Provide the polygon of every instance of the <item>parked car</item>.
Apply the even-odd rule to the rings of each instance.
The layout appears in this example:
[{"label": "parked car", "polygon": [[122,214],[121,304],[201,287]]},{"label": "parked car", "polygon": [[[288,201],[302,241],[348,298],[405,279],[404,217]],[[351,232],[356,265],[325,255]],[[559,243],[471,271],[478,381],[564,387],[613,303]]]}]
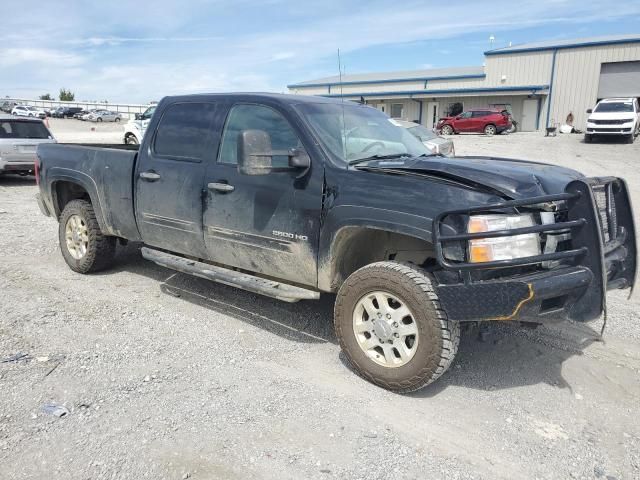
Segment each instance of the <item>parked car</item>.
[{"label": "parked car", "polygon": [[455,150],[453,141],[439,136],[431,130],[420,124],[412,122],[397,120],[392,120],[400,126],[407,129],[410,133],[420,140],[433,154],[440,154],[446,156],[455,156]]},{"label": "parked car", "polygon": [[622,136],[626,138],[629,143],[633,143],[635,139],[640,133],[640,106],[637,98],[611,98],[601,100],[593,110],[586,110],[589,115],[587,122],[587,126],[585,134],[585,142],[591,142],[596,135],[617,136]]},{"label": "parked car", "polygon": [[0,110],[7,113],[11,113],[12,109],[17,105],[17,103],[12,101],[4,101],[0,106]]},{"label": "parked car", "polygon": [[91,115],[92,115],[99,110],[96,109],[90,109],[92,110],[84,111],[79,113],[79,119],[84,121],[88,121],[89,120]]},{"label": "parked car", "polygon": [[125,144],[134,144],[132,145],[140,144],[147,127],[156,109],[156,105],[153,105],[145,110],[142,114],[135,114],[135,118],[130,120],[123,126],[124,132],[123,140]]},{"label": "parked car", "polygon": [[486,135],[493,135],[511,129],[512,125],[512,120],[510,114],[505,110],[486,108],[487,109],[468,110],[454,117],[444,117],[439,120],[436,129],[444,135],[450,135],[458,133],[483,133]]},{"label": "parked car", "polygon": [[97,122],[121,122],[122,116],[120,113],[103,110],[97,110],[87,115],[87,120]]},{"label": "parked car", "polygon": [[56,143],[54,137],[41,120],[33,118],[20,118],[12,115],[0,114],[0,174],[7,173],[15,173],[26,174],[34,171],[37,146],[43,143]]},{"label": "parked car", "polygon": [[45,118],[47,114],[41,108],[27,105],[17,105],[12,109],[11,114],[18,116]]},{"label": "parked car", "polygon": [[159,265],[289,302],[318,299],[322,292],[336,294],[334,325],[338,341],[353,369],[371,382],[397,392],[410,392],[431,383],[450,367],[459,346],[461,323],[497,320],[540,324],[566,319],[582,322],[601,318],[608,289],[630,289],[635,283],[636,247],[632,210],[625,180],[614,177],[588,178],[568,168],[518,160],[436,156],[407,130],[393,125],[383,111],[338,99],[273,94],[222,94],[165,97],[156,109],[139,148],[121,144],[104,147],[73,145],[42,145],[38,147],[39,208],[58,222],[61,253],[70,269],[82,274],[110,267],[119,241],[143,242],[142,256]]},{"label": "parked car", "polygon": [[56,110],[53,116],[57,118],[73,118],[78,112],[82,111],[82,108],[78,107],[61,107],[57,109]]}]

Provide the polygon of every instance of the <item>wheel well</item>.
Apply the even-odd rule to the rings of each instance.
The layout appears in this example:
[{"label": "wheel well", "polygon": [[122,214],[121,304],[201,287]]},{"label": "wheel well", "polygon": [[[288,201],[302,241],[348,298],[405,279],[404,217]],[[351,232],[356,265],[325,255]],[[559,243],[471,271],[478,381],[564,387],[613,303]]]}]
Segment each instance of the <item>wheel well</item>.
[{"label": "wheel well", "polygon": [[70,201],[78,199],[84,199],[88,201],[91,201],[89,194],[82,186],[76,183],[67,181],[58,181],[53,185],[52,190],[54,197],[53,198],[56,216],[59,217],[65,207]]},{"label": "wheel well", "polygon": [[431,243],[419,238],[399,233],[363,227],[345,227],[339,231],[334,240],[331,250],[331,263],[330,284],[333,289],[337,289],[353,272],[366,265],[379,261],[392,260],[411,263],[422,266],[428,266],[435,263],[435,256],[433,247]]}]

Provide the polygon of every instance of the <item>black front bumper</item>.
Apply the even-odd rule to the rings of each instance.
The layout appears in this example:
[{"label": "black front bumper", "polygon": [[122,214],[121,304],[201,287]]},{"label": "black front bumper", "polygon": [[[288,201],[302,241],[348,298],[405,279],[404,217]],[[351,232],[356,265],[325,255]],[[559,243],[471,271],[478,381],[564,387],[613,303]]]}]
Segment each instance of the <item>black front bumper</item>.
[{"label": "black front bumper", "polygon": [[584,295],[593,281],[593,273],[586,267],[569,267],[560,269],[507,279],[479,282],[471,282],[467,284],[440,284],[436,287],[441,303],[449,318],[453,320],[464,321],[497,320],[512,320],[536,322],[571,318],[571,313],[574,306]]},{"label": "black front bumper", "polygon": [[[443,307],[451,319],[460,321],[507,320],[542,322],[566,319],[586,321],[598,318],[606,309],[606,290],[633,288],[636,274],[636,244],[632,210],[626,184],[622,179],[609,177],[581,179],[568,184],[564,193],[526,200],[511,201],[443,213],[434,220],[434,236],[437,259],[445,272],[456,272],[463,281],[451,282],[451,275],[435,275],[438,282],[436,288]],[[451,233],[451,227],[443,225],[443,220],[450,215],[494,212],[512,208],[533,208],[538,204],[560,200],[567,203],[567,217],[565,222],[524,228],[514,231],[491,232],[490,236],[503,237],[519,234],[571,231],[571,249],[521,259],[484,263],[474,263],[446,258],[444,246],[447,242],[467,241],[482,234]],[[473,280],[472,271],[502,271],[510,273],[508,278],[495,275],[489,280]],[[531,273],[514,274],[514,269],[522,266]],[[542,269],[543,262],[556,262],[552,269]]]}]

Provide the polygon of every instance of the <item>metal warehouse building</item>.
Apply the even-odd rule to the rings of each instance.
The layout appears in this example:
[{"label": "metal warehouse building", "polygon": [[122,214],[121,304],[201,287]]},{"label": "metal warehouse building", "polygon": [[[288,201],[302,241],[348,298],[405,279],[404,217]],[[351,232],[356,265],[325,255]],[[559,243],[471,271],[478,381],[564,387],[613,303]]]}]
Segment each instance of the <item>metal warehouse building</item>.
[{"label": "metal warehouse building", "polygon": [[290,93],[339,97],[351,100],[361,100],[384,111],[392,117],[419,122],[431,129],[439,118],[448,115],[456,103],[462,104],[463,110],[491,106],[509,109],[523,131],[535,131],[559,123],[564,123],[569,113],[573,113],[575,126],[584,130],[587,109],[592,108],[599,99],[607,97],[640,97],[640,34],[558,41],[538,42],[485,51],[485,66],[445,68],[422,70],[346,75],[306,81],[288,86]]}]

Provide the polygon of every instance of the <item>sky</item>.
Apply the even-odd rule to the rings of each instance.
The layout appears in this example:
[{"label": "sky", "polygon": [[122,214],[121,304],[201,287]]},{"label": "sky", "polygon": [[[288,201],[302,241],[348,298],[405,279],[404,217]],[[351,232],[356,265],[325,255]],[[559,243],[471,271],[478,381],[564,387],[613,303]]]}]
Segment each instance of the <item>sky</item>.
[{"label": "sky", "polygon": [[640,33],[640,0],[613,2],[585,0],[490,1],[438,1],[326,0],[322,2],[279,0],[185,0],[179,1],[157,0],[61,0],[45,2],[41,0],[0,1],[0,97],[35,98],[46,93],[57,96],[61,86],[75,92],[76,100],[139,103],[145,104],[171,94],[235,91],[262,91],[285,92],[287,84],[338,74],[338,48],[346,74],[441,67],[483,65],[483,52],[491,48],[489,37],[494,36],[493,48],[535,41],[617,34]]}]

